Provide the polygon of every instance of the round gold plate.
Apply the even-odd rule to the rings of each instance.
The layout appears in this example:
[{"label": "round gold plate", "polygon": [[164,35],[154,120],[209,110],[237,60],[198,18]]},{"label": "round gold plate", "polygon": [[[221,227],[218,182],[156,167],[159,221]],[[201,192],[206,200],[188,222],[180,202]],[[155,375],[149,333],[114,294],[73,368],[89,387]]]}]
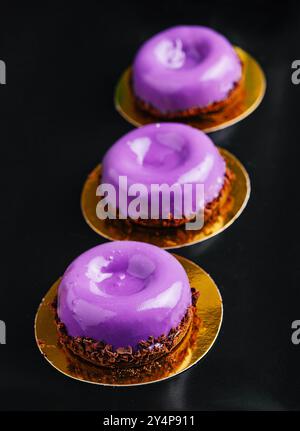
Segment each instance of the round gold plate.
[{"label": "round gold plate", "polygon": [[178,346],[168,354],[146,366],[111,370],[103,367],[98,367],[76,357],[58,344],[58,337],[52,304],[56,296],[60,279],[54,283],[40,304],[35,319],[35,335],[37,344],[42,354],[52,366],[65,375],[78,380],[90,383],[109,386],[126,386],[147,384],[168,379],[185,371],[197,363],[210,350],[218,335],[222,323],[223,311],[222,299],[219,290],[209,275],[197,265],[189,260],[180,256],[174,255],[186,270],[191,286],[198,290],[200,294],[197,304],[194,320],[189,332]]},{"label": "round gold plate", "polygon": [[226,161],[227,165],[235,175],[229,200],[216,220],[212,223],[208,223],[200,230],[186,230],[185,225],[175,228],[167,228],[161,229],[149,228],[138,225],[127,220],[123,220],[119,219],[115,220],[108,219],[102,220],[97,217],[96,208],[100,198],[96,196],[96,191],[101,173],[101,165],[97,166],[88,177],[84,185],[81,198],[81,206],[84,218],[88,224],[92,229],[103,237],[110,240],[130,240],[150,243],[165,249],[173,249],[198,243],[206,240],[222,232],[234,222],[242,212],[246,205],[250,195],[250,181],[247,172],[239,160],[228,151],[222,148],[218,149]]},{"label": "round gold plate", "polygon": [[[244,88],[243,95],[235,105],[230,105],[221,111],[215,113],[189,119],[181,119],[175,120],[186,123],[207,133],[223,129],[240,121],[253,112],[258,106],[262,100],[265,93],[266,85],[266,81],[264,73],[260,66],[252,56],[240,48],[234,47],[243,64],[244,82]],[[135,98],[130,85],[131,68],[129,67],[122,75],[117,85],[114,99],[116,108],[123,118],[133,125],[137,127],[156,122],[165,121],[154,116],[138,108],[135,102]]]}]

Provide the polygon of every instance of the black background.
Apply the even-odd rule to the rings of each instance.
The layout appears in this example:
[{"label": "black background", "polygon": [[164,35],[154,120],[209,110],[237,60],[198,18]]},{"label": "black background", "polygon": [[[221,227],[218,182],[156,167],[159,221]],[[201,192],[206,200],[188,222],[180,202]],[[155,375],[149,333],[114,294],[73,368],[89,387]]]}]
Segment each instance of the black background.
[{"label": "black background", "polygon": [[[74,410],[160,409],[221,410],[294,410],[300,408],[299,347],[291,343],[291,322],[300,318],[298,277],[299,159],[300,87],[291,84],[291,62],[300,57],[300,11],[296,2],[199,2],[173,1],[86,3],[81,6],[29,9],[1,10],[0,27],[0,57],[7,64],[7,85],[0,86],[0,160],[2,207],[1,216],[1,272],[0,317],[7,324],[7,345],[0,346],[0,410]],[[162,383],[135,388],[114,389],[80,383],[61,375],[43,359],[35,344],[33,329],[34,316],[41,298],[74,257],[102,241],[83,221],[79,204],[81,188],[88,173],[101,159],[106,149],[120,136],[132,128],[114,111],[113,94],[115,85],[122,71],[128,66],[141,43],[158,31],[176,24],[200,24],[213,27],[256,57],[266,72],[268,87],[264,101],[257,111],[237,125],[211,136],[217,143],[226,147],[242,160],[251,176],[252,194],[245,212],[229,230],[204,244],[181,249],[179,253],[197,262],[213,276],[223,295],[225,314],[221,333],[213,349],[196,367],[178,377]]]}]

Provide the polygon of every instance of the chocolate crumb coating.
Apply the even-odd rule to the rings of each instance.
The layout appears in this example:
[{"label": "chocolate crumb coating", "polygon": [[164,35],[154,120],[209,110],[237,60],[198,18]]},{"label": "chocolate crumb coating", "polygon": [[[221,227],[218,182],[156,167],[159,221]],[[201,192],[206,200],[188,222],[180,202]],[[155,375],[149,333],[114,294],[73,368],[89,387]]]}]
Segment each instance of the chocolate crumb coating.
[{"label": "chocolate crumb coating", "polygon": [[[234,87],[230,91],[226,99],[216,102],[204,107],[192,107],[183,111],[169,112],[163,113],[148,103],[140,99],[133,93],[135,101],[138,108],[146,112],[151,115],[157,119],[170,120],[182,119],[186,119],[194,117],[200,117],[205,116],[219,112],[224,110],[228,107],[237,103],[243,98],[244,94],[244,73],[239,82],[235,83]],[[131,82],[131,88],[133,92],[133,87]]]},{"label": "chocolate crumb coating", "polygon": [[75,355],[68,348],[62,347],[68,362],[68,369],[72,376],[81,379],[103,384],[114,385],[143,384],[154,380],[166,378],[176,370],[180,368],[182,363],[190,353],[190,351],[195,345],[201,324],[201,318],[195,313],[193,322],[189,329],[187,334],[181,342],[169,354],[164,355],[157,359],[140,366],[116,367],[101,367],[86,361]]},{"label": "chocolate crumb coating", "polygon": [[188,331],[192,323],[195,312],[195,307],[199,296],[199,292],[192,288],[192,304],[188,309],[184,317],[180,323],[176,328],[172,328],[167,335],[163,334],[156,338],[151,336],[146,340],[141,340],[138,344],[137,348],[133,348],[132,346],[120,347],[114,350],[112,346],[103,341],[85,337],[73,337],[69,336],[66,327],[59,319],[57,315],[57,297],[53,304],[53,308],[55,312],[55,316],[59,338],[59,344],[64,347],[68,348],[73,354],[95,365],[99,366],[112,368],[117,367],[134,367],[144,365],[150,362],[158,359],[162,356],[170,352],[180,343]]}]

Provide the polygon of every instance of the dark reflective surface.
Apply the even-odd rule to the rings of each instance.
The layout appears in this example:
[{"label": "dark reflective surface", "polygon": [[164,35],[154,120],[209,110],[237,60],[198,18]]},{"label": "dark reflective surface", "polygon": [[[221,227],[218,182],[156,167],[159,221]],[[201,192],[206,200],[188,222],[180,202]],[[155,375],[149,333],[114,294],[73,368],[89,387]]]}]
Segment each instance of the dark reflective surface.
[{"label": "dark reflective surface", "polygon": [[[7,345],[0,348],[0,409],[200,409],[299,409],[299,368],[300,348],[291,343],[291,324],[299,315],[298,211],[298,201],[300,86],[291,85],[291,62],[299,56],[299,11],[294,3],[277,4],[254,1],[243,5],[226,2],[221,7],[209,2],[165,1],[160,3],[159,9],[150,4],[123,5],[85,9],[22,9],[0,14],[0,57],[7,62],[7,86],[0,86],[0,98],[2,201],[1,223],[2,275],[0,303],[0,318],[7,324]],[[266,71],[268,87],[263,104],[248,118],[224,132],[224,145],[244,163],[252,179],[252,195],[246,210],[231,228],[207,243],[179,250],[181,254],[197,262],[212,275],[220,289],[224,300],[224,322],[218,342],[202,362],[185,374],[164,383],[131,389],[107,389],[72,381],[54,370],[41,356],[35,344],[33,332],[33,319],[40,300],[49,287],[63,272],[69,262],[83,251],[102,241],[84,222],[79,205],[81,188],[86,176],[101,159],[104,152],[118,137],[131,129],[113,108],[113,91],[120,74],[130,63],[135,51],[145,39],[161,29],[178,23],[210,25],[224,33],[231,41],[253,54]]]}]

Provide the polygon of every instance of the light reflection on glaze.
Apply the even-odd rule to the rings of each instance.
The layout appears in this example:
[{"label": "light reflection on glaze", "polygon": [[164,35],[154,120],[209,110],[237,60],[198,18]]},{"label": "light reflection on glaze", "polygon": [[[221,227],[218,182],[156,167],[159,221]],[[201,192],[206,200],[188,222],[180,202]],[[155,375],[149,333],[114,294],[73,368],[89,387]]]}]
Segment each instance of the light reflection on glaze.
[{"label": "light reflection on glaze", "polygon": [[202,162],[185,173],[178,178],[178,182],[182,184],[187,183],[191,183],[196,182],[201,183],[205,183],[206,180],[213,166],[214,161],[212,156],[211,154],[207,154]]},{"label": "light reflection on glaze", "polygon": [[[223,159],[209,137],[202,132],[186,125],[174,123],[163,123],[144,126],[130,132],[118,140],[107,152],[102,162],[102,182],[112,184],[115,188],[118,196],[119,177],[125,175],[129,186],[140,182],[146,186],[145,196],[141,192],[141,199],[145,199],[151,208],[151,200],[150,196],[151,184],[167,184],[171,186],[176,183],[183,185],[185,183],[194,184],[204,184],[204,203],[207,204],[217,197],[223,185],[226,165]],[[196,199],[195,186],[191,191],[193,208],[196,207]],[[174,198],[171,194],[171,213]]]},{"label": "light reflection on glaze", "polygon": [[139,307],[139,311],[158,308],[168,308],[176,306],[181,296],[182,284],[181,282],[176,282],[163,292],[159,294],[155,297],[143,302]]},{"label": "light reflection on glaze", "polygon": [[228,93],[241,78],[242,70],[240,60],[228,40],[220,34],[209,28],[197,26],[178,26],[166,30],[149,39],[140,49],[135,58],[133,66],[133,85],[135,93],[139,98],[163,112],[183,110],[193,107],[203,107],[226,98]]},{"label": "light reflection on glaze", "polygon": [[149,149],[151,144],[151,140],[147,137],[141,137],[127,142],[127,143],[133,152],[136,156],[136,158],[137,162],[141,165],[143,165],[144,161],[144,159]]},{"label": "light reflection on glaze", "polygon": [[141,243],[124,241],[103,244],[85,252],[72,263],[63,276],[58,293],[58,316],[65,325],[70,336],[86,336],[112,344],[115,348],[130,345],[135,346],[141,339],[147,339],[150,335],[157,336],[168,333],[171,328],[178,325],[191,302],[191,294],[188,278],[183,268],[173,256],[165,251],[152,245]]},{"label": "light reflection on glaze", "polygon": [[154,53],[158,61],[166,67],[173,69],[177,69],[183,67],[186,59],[186,55],[183,49],[183,45],[181,39],[175,39],[175,41],[168,39],[163,39],[156,45],[154,49]]}]

